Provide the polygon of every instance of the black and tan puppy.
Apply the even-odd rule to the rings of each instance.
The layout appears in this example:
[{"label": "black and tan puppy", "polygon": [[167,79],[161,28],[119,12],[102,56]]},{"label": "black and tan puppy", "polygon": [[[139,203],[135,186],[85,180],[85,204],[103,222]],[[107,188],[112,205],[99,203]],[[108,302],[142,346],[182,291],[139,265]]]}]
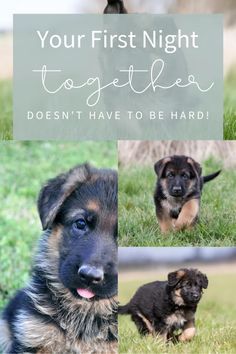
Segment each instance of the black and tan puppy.
[{"label": "black and tan puppy", "polygon": [[[129,314],[136,325],[140,334],[143,335],[149,334],[162,336],[165,341],[170,340],[188,341],[194,337],[196,331],[195,326],[195,314],[197,307],[202,295],[202,290],[208,288],[208,280],[206,276],[196,269],[181,269],[168,274],[168,281],[157,281],[141,286],[127,305],[119,306],[119,314]],[[182,330],[181,334],[176,334],[176,330]]]},{"label": "black and tan puppy", "polygon": [[117,172],[110,170],[99,170],[85,164],[76,167],[68,172],[48,181],[41,191],[38,200],[38,208],[44,232],[40,241],[39,248],[34,261],[32,277],[29,283],[24,289],[20,290],[10,302],[3,313],[0,325],[0,340],[4,353],[14,354],[21,353],[55,354],[76,353],[117,353],[117,303],[116,299],[117,289]]},{"label": "black and tan puppy", "polygon": [[127,11],[124,5],[123,0],[108,0],[107,3],[107,5],[104,11],[104,14],[126,14],[127,12]]},{"label": "black and tan puppy", "polygon": [[190,157],[173,155],[162,159],[155,163],[154,168],[158,178],[154,195],[154,199],[157,217],[162,233],[166,233],[174,230],[178,231],[190,228],[197,222],[200,205],[200,201],[203,184],[217,177],[221,171],[219,171],[207,176],[202,177],[202,169],[199,163]]}]

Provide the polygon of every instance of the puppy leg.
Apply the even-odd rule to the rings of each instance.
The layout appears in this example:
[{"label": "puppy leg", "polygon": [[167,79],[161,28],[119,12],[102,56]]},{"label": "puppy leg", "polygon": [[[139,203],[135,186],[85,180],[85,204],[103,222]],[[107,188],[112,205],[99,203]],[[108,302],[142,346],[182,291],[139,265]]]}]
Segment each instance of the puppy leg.
[{"label": "puppy leg", "polygon": [[140,334],[143,335],[152,334],[153,332],[153,328],[149,320],[148,320],[140,313],[135,314],[137,315],[132,315],[131,318],[134,322],[135,323]]},{"label": "puppy leg", "polygon": [[155,330],[154,332],[154,328],[151,323],[150,320],[148,320],[145,316],[138,312],[137,315],[141,318],[150,334],[154,334]]},{"label": "puppy leg", "polygon": [[158,334],[161,339],[165,342],[167,342],[169,338],[168,337],[168,331],[164,331],[162,332],[161,332]]},{"label": "puppy leg", "polygon": [[181,334],[178,338],[178,340],[182,342],[191,340],[195,335],[196,331],[194,320],[189,320],[184,326],[183,332]]},{"label": "puppy leg", "polygon": [[193,226],[196,221],[199,211],[199,199],[192,199],[185,203],[174,225],[174,230],[178,231],[190,228]]},{"label": "puppy leg", "polygon": [[171,218],[166,216],[167,217],[159,217],[157,216],[160,227],[162,233],[165,234],[173,230],[172,218],[171,220]]}]

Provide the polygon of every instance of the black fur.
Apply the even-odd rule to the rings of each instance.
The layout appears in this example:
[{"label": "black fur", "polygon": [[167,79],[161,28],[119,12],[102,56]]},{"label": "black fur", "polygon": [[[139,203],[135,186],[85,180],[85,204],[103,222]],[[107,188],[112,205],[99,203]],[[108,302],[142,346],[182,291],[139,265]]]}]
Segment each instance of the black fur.
[{"label": "black fur", "polygon": [[[113,170],[101,170],[95,169],[86,164],[77,167],[49,181],[41,190],[38,201],[38,208],[44,232],[40,241],[38,251],[35,258],[30,284],[24,289],[19,291],[4,310],[0,326],[0,330],[10,333],[1,338],[5,353],[35,353],[40,351],[50,353],[81,353],[85,349],[92,353],[92,348],[98,352],[116,352],[117,334],[117,306],[115,298],[117,291],[117,175]],[[91,299],[85,298],[76,290],[87,289],[94,295]],[[82,267],[89,271],[85,274],[79,273]]]},{"label": "black fur", "polygon": [[191,321],[194,323],[194,317],[197,307],[202,295],[202,288],[206,289],[208,285],[208,280],[206,276],[196,269],[178,269],[180,270],[168,274],[168,281],[157,281],[143,285],[139,288],[131,299],[128,304],[119,307],[118,312],[122,315],[129,314],[136,325],[138,330],[141,335],[151,334],[156,335],[161,335],[166,340],[176,338],[174,332],[180,329],[184,331],[186,325]]},{"label": "black fur", "polygon": [[127,12],[127,11],[124,5],[123,0],[107,0],[108,3],[104,11],[104,14],[126,14]]}]

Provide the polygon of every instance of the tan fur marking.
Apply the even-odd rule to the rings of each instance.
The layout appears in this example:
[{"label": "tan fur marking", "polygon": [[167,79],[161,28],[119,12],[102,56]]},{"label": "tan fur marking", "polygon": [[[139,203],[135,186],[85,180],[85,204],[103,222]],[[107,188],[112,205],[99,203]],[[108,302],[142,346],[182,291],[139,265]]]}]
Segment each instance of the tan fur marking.
[{"label": "tan fur marking", "polygon": [[178,231],[191,228],[193,225],[196,219],[199,212],[199,200],[197,199],[191,199],[183,205],[182,209],[175,224],[175,230]]},{"label": "tan fur marking", "polygon": [[67,215],[66,214],[66,219],[69,221],[74,218],[78,217],[78,215],[83,213],[84,211],[84,209],[77,208],[74,210],[69,211]]},{"label": "tan fur marking", "polygon": [[139,312],[137,312],[137,315],[142,319],[145,324],[147,328],[150,333],[150,334],[154,334],[155,331],[154,328],[149,320],[143,315]]},{"label": "tan fur marking", "polygon": [[184,325],[185,319],[183,315],[183,314],[178,313],[174,313],[170,315],[166,318],[166,320],[165,321],[168,326],[171,327],[175,325],[181,326],[180,327]]},{"label": "tan fur marking", "polygon": [[165,159],[164,157],[162,164],[165,165],[166,164],[172,160],[171,157],[166,157]]},{"label": "tan fur marking", "polygon": [[184,305],[184,302],[182,298],[180,293],[181,291],[182,290],[178,289],[174,291],[173,298],[174,303],[179,306]]},{"label": "tan fur marking", "polygon": [[83,183],[84,182],[88,179],[89,175],[87,170],[85,166],[80,166],[77,168],[73,168],[75,169],[71,170],[69,175],[68,176],[66,181],[63,186],[64,196],[65,197],[64,199],[70,195],[75,189],[78,185],[79,183]]},{"label": "tan fur marking", "polygon": [[161,218],[157,217],[158,219],[159,225],[162,233],[165,234],[169,233],[172,229],[173,227],[172,223],[172,219],[169,217],[168,216],[164,217],[162,216]]},{"label": "tan fur marking", "polygon": [[87,203],[86,208],[92,211],[97,212],[100,210],[100,206],[98,202],[99,201],[93,200],[91,200]]},{"label": "tan fur marking", "polygon": [[179,337],[178,336],[178,340],[182,342],[191,340],[195,335],[196,334],[196,330],[194,322],[194,320],[191,320],[186,323],[185,323],[183,331]]},{"label": "tan fur marking", "polygon": [[78,346],[76,346],[73,348],[76,353],[93,354],[118,354],[118,343],[116,342],[107,343],[99,341],[96,343],[91,344],[91,343],[80,342]]},{"label": "tan fur marking", "polygon": [[188,163],[192,165],[193,165],[193,160],[192,159],[188,157],[187,162]]},{"label": "tan fur marking", "polygon": [[105,234],[106,233],[108,232],[106,231],[112,228],[116,225],[117,221],[117,213],[111,213],[108,215],[104,214],[104,216],[100,222],[100,226],[102,232],[103,230]]},{"label": "tan fur marking", "polygon": [[99,341],[90,343],[87,343],[79,341],[75,341],[72,346],[66,344],[66,347],[62,348],[56,348],[56,350],[61,350],[59,351],[54,351],[49,353],[48,349],[47,348],[43,348],[38,351],[37,354],[70,354],[75,353],[80,354],[84,353],[85,354],[118,354],[118,343],[116,342],[107,343]]},{"label": "tan fur marking", "polygon": [[59,257],[59,245],[61,240],[62,234],[62,230],[59,226],[52,230],[52,231],[49,237],[48,242],[48,250],[50,254],[50,258],[53,259],[58,259]]},{"label": "tan fur marking", "polygon": [[49,352],[52,353],[56,352],[61,353],[61,349],[65,346],[65,337],[59,329],[52,325],[46,324],[38,318],[31,316],[23,311],[21,311],[17,317],[16,324],[16,337],[27,347],[40,347]]},{"label": "tan fur marking", "polygon": [[10,330],[8,324],[5,320],[0,320],[0,346],[3,350],[4,352],[8,352],[10,349],[12,343],[11,339],[11,335]]},{"label": "tan fur marking", "polygon": [[178,272],[177,270],[177,278],[181,278],[187,273],[183,270],[179,270]]}]

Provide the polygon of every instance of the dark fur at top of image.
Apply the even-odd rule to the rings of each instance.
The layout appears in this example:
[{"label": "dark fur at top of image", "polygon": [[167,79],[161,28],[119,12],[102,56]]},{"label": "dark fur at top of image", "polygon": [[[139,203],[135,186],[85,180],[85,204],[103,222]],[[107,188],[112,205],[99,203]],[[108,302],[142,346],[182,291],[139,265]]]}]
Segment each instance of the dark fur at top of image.
[{"label": "dark fur at top of image", "polygon": [[160,227],[162,233],[167,233],[173,230],[178,231],[191,228],[197,222],[200,208],[200,202],[202,190],[205,183],[214,179],[220,174],[221,170],[206,176],[202,176],[202,169],[199,163],[190,157],[179,155],[173,155],[162,159],[155,163],[154,168],[156,174],[158,178],[154,195],[154,199],[157,217]]},{"label": "dark fur at top of image", "polygon": [[108,3],[105,9],[104,10],[104,14],[126,14],[127,12],[127,11],[124,5],[123,0],[107,0]]},{"label": "dark fur at top of image", "polygon": [[[138,330],[141,335],[145,335],[149,334],[156,335],[160,335],[164,341],[173,340],[184,342],[190,340],[194,337],[196,332],[195,325],[195,313],[199,302],[202,296],[202,291],[208,287],[208,281],[207,276],[196,269],[191,269],[183,268],[168,274],[168,281],[157,281],[143,285],[139,288],[131,299],[128,304],[119,307],[118,314],[125,315],[130,315],[132,320],[136,325]],[[176,330],[181,330],[181,334],[175,334]]]},{"label": "dark fur at top of image", "polygon": [[4,310],[0,323],[0,342],[5,353],[55,353],[59,354],[72,353],[117,353],[117,347],[117,205],[117,173],[112,170],[96,169],[85,163],[48,181],[39,194],[38,203],[38,209],[44,232],[40,240],[29,285],[19,291]]}]

